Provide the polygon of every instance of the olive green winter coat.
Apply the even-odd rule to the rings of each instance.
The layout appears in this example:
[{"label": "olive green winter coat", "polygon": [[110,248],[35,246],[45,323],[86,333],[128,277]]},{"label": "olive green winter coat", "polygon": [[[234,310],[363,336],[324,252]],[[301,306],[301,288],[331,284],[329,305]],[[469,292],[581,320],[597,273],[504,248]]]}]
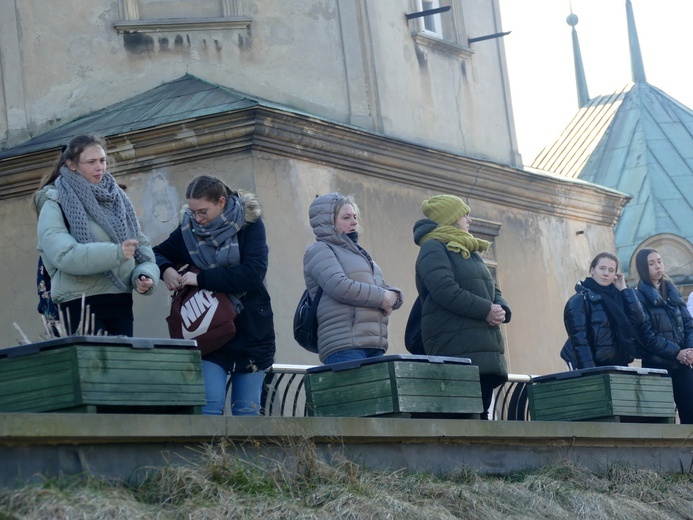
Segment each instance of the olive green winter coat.
[{"label": "olive green winter coat", "polygon": [[[470,358],[473,364],[479,366],[480,374],[506,376],[508,372],[505,351],[504,339],[498,326],[493,327],[487,324],[486,319],[493,303],[501,305],[506,311],[506,324],[510,319],[510,309],[480,256],[474,252],[465,260],[461,254],[448,251],[444,243],[437,240],[427,240],[421,247],[416,264],[416,284],[422,303],[422,313],[421,324],[424,347],[427,355]],[[436,223],[428,219],[421,219],[414,225],[414,240],[419,245],[422,238],[436,227]]]}]

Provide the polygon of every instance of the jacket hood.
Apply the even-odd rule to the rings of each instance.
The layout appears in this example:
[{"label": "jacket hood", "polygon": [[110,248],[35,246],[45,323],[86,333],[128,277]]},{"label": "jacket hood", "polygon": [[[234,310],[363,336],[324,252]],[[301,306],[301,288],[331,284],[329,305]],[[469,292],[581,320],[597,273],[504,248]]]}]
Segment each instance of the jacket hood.
[{"label": "jacket hood", "polygon": [[425,218],[418,221],[414,224],[413,232],[415,244],[420,245],[420,242],[423,237],[435,229],[438,225],[433,221],[429,219]]},{"label": "jacket hood", "polygon": [[317,239],[322,239],[337,238],[337,233],[334,221],[335,210],[339,195],[337,193],[331,193],[316,198],[311,204],[309,210],[309,218],[310,224]]},{"label": "jacket hood", "polygon": [[[659,291],[652,285],[641,280],[638,284],[637,289],[654,305],[663,305],[665,302]],[[680,292],[676,286],[668,280],[663,280],[667,287],[667,293],[669,302],[678,306],[685,306],[685,302]]]},{"label": "jacket hood", "polygon": [[37,213],[38,214],[47,200],[53,200],[57,201],[58,195],[54,185],[50,184],[45,186],[39,190],[34,194],[34,202]]},{"label": "jacket hood", "polygon": [[575,289],[576,293],[582,294],[584,298],[588,298],[592,301],[599,301],[603,299],[602,295],[598,293],[584,285],[584,280],[576,282]]},{"label": "jacket hood", "polygon": [[236,192],[244,208],[244,221],[249,224],[257,222],[262,215],[262,210],[259,201],[254,193],[239,190]]}]

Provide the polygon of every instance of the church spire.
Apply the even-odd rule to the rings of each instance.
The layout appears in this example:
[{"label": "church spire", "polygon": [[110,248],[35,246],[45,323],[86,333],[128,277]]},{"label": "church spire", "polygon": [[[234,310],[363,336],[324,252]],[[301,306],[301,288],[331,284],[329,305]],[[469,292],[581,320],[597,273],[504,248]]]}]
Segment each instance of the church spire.
[{"label": "church spire", "polygon": [[572,28],[572,40],[574,59],[576,81],[578,101],[579,108],[581,108],[589,102],[589,96],[584,68],[581,55],[577,32],[575,28],[578,22],[578,18],[577,15],[573,14],[571,8],[571,14],[567,17],[566,21]]},{"label": "church spire", "polygon": [[632,81],[635,83],[646,82],[644,66],[635,22],[631,0],[626,0],[626,7],[628,30],[630,53],[631,61]]}]

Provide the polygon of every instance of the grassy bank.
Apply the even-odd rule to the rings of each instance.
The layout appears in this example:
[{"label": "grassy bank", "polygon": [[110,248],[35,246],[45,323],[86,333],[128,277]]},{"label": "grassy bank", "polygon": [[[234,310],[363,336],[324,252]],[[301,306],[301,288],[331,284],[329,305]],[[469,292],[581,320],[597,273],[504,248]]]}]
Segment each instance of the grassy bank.
[{"label": "grassy bank", "polygon": [[489,476],[462,469],[456,474],[443,477],[399,472],[370,471],[344,459],[337,450],[326,460],[310,443],[287,447],[281,460],[251,459],[239,455],[238,447],[222,444],[206,448],[198,464],[174,465],[151,471],[137,482],[112,482],[86,477],[53,479],[15,489],[0,489],[0,520],[17,519],[262,519],[354,519],[574,519],[578,518],[644,520],[693,518],[693,475],[689,473],[672,475],[618,466],[607,467],[602,473],[589,472],[571,463],[556,463],[540,471],[506,476]]}]

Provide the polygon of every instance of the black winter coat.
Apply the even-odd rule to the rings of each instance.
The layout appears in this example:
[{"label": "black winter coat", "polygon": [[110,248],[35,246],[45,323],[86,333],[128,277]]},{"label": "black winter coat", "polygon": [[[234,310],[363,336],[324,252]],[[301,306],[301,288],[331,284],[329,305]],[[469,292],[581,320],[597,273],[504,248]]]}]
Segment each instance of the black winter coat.
[{"label": "black winter coat", "polygon": [[[608,318],[603,299],[601,295],[578,282],[575,287],[576,293],[569,299],[564,308],[564,324],[569,337],[569,341],[572,348],[574,369],[580,369],[611,365],[626,366],[635,359],[627,353],[628,348],[619,344],[619,339]],[[633,289],[628,288],[619,292],[624,312],[630,323],[636,326],[633,330],[632,341],[636,341],[638,335],[636,331],[644,319],[644,314]]]},{"label": "black winter coat", "polygon": [[668,298],[666,302],[659,292],[650,284],[640,281],[636,290],[637,296],[649,319],[648,323],[651,327],[653,334],[649,340],[643,341],[642,364],[646,368],[677,369],[684,367],[675,359],[682,348],[693,348],[693,320],[678,289],[669,280],[662,280],[662,283],[666,283]]},{"label": "black winter coat", "polygon": [[[236,266],[227,266],[201,270],[197,278],[199,288],[230,293],[246,293],[241,299],[244,309],[236,318],[236,336],[221,349],[207,355],[204,359],[216,363],[230,371],[247,372],[267,369],[272,365],[275,353],[275,335],[270,297],[264,285],[264,280],[268,265],[268,249],[263,221],[259,218],[254,222],[246,224],[237,234],[240,253],[240,264]],[[161,271],[161,277],[167,268],[187,264],[194,265],[187,248],[179,225],[171,234],[168,239],[154,248],[157,263]]]}]

